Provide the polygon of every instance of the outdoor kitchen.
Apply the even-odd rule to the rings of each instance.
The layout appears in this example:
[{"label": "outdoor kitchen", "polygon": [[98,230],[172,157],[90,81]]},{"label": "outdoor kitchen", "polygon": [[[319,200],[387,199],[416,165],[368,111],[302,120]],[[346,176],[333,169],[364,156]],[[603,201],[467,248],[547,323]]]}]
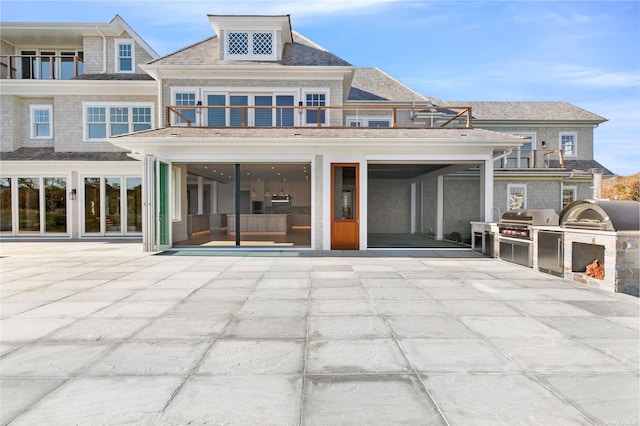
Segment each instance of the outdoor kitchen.
[{"label": "outdoor kitchen", "polygon": [[497,223],[472,222],[472,249],[486,256],[498,258],[546,273],[608,291],[624,293],[638,297],[640,292],[640,201],[579,200],[569,204],[558,216],[553,209],[517,209],[505,212]]}]

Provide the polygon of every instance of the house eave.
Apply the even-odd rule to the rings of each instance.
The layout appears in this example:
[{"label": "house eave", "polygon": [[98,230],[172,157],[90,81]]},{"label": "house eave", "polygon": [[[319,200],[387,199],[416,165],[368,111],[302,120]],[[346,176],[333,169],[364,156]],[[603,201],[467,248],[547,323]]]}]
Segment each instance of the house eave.
[{"label": "house eave", "polygon": [[0,88],[3,95],[34,96],[75,95],[120,95],[143,96],[157,96],[157,81],[123,80],[102,80],[98,81],[92,80],[21,80],[23,79],[12,80],[4,79],[0,81]]}]

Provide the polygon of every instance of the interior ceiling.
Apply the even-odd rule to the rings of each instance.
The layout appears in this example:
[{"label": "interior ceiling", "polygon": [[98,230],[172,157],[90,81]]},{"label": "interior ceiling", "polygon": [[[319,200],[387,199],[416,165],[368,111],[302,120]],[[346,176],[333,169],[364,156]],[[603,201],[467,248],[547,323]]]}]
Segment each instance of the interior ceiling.
[{"label": "interior ceiling", "polygon": [[[241,180],[248,180],[277,181],[284,180],[297,181],[311,179],[311,168],[310,163],[256,164],[245,163],[241,165]],[[412,179],[450,166],[453,164],[382,164],[374,163],[368,165],[368,179]],[[196,163],[187,165],[187,172],[189,180],[195,180],[196,177],[201,176],[206,179],[224,183],[233,181],[235,174],[235,165],[228,163]]]}]

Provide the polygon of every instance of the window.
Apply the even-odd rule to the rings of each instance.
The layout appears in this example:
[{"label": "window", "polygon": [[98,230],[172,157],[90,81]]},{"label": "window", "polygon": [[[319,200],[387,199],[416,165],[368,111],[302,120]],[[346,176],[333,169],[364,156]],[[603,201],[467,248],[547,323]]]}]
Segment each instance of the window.
[{"label": "window", "polygon": [[562,191],[561,208],[564,208],[569,204],[577,199],[577,187],[575,186],[564,186],[563,184]]},{"label": "window", "polygon": [[115,45],[116,63],[116,67],[115,72],[134,72],[134,63],[135,59],[134,54],[134,44],[133,40],[116,40]]},{"label": "window", "polygon": [[529,168],[533,167],[533,151],[535,143],[535,133],[514,133],[514,135],[520,136],[528,140],[522,146],[513,150],[510,155],[505,158],[505,168]]},{"label": "window", "polygon": [[130,106],[128,105],[108,105],[85,103],[85,119],[84,140],[103,140],[109,137],[138,131],[151,129],[153,120],[152,111],[153,111],[152,104]]},{"label": "window", "polygon": [[52,139],[52,111],[53,107],[50,105],[30,105],[30,118],[31,124],[30,135],[32,139]]},{"label": "window", "polygon": [[391,126],[391,122],[390,118],[384,117],[361,117],[357,118],[351,117],[347,117],[347,126],[352,127],[382,127],[386,128]]},{"label": "window", "polygon": [[226,38],[226,52],[225,59],[254,59],[259,60],[272,59],[276,59],[273,43],[275,37],[275,33],[271,31],[228,31]]},{"label": "window", "polygon": [[142,178],[133,176],[89,176],[83,178],[82,204],[83,206],[81,222],[83,226],[83,234],[118,235],[139,234],[142,230]]},{"label": "window", "polygon": [[[178,109],[179,115],[173,113],[174,119],[174,125],[185,125],[189,122],[192,124],[196,124],[196,109]],[[191,91],[187,92],[178,92],[174,93],[174,98],[175,102],[174,105],[179,106],[196,106],[196,93]]]},{"label": "window", "polygon": [[[296,120],[293,107],[295,103],[295,95],[282,93],[222,93],[204,92],[203,97],[208,107],[220,107],[229,106],[234,108],[207,108],[203,110],[201,125],[215,127],[244,127],[248,126],[263,127],[274,127],[295,126]],[[195,102],[195,93],[190,102]],[[196,114],[194,119],[199,119]]]},{"label": "window", "polygon": [[576,157],[576,151],[577,133],[560,133],[560,147],[562,151],[563,156],[568,157]]},{"label": "window", "polygon": [[508,203],[507,208],[508,210],[517,209],[522,209],[526,208],[526,184],[509,184],[507,190],[508,199],[507,202]]},{"label": "window", "polygon": [[[322,93],[307,93],[305,96],[305,105],[309,107],[317,107],[326,106],[326,94]],[[318,110],[308,109],[306,111],[306,124],[313,125],[318,123]],[[321,109],[320,123],[325,124],[326,122],[326,111]]]}]

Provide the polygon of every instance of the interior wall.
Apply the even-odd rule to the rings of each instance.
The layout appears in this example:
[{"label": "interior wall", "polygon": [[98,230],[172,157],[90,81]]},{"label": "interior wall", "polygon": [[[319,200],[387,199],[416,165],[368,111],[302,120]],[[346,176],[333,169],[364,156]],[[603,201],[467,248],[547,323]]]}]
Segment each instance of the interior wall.
[{"label": "interior wall", "polygon": [[479,176],[445,176],[444,183],[444,224],[443,228],[445,238],[448,238],[452,232],[459,232],[463,241],[470,241],[471,235],[471,227],[470,222],[483,220],[480,217],[480,180]]},{"label": "interior wall", "polygon": [[430,178],[422,181],[422,196],[423,220],[421,233],[435,237],[437,228],[437,178]]},{"label": "interior wall", "polygon": [[411,182],[406,180],[376,180],[370,179],[368,182],[368,233],[411,233]]}]

